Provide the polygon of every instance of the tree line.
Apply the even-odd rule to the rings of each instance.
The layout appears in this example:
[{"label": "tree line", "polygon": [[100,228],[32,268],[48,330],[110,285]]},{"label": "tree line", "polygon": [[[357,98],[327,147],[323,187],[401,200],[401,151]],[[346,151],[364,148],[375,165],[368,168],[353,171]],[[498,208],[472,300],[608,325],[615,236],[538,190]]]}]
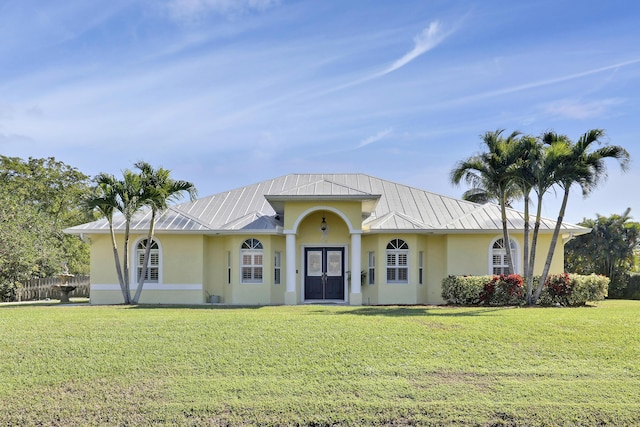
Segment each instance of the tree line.
[{"label": "tree line", "polygon": [[569,271],[581,274],[595,273],[604,275],[610,278],[608,297],[640,299],[640,280],[638,260],[640,249],[640,223],[631,221],[630,207],[621,214],[613,214],[609,216],[604,216],[597,214],[595,219],[584,219],[579,225],[590,228],[592,232],[577,237],[565,245],[565,268]]},{"label": "tree line", "polygon": [[[477,202],[495,201],[500,205],[504,247],[506,251],[509,275],[514,272],[514,262],[511,250],[506,210],[516,200],[522,199],[524,203],[524,227],[523,274],[527,289],[527,304],[534,305],[539,298],[548,275],[572,187],[578,186],[585,197],[607,176],[606,159],[615,159],[624,172],[627,168],[630,158],[629,153],[620,146],[603,144],[606,133],[601,129],[588,130],[574,142],[568,136],[549,131],[539,136],[524,135],[517,131],[504,136],[505,129],[487,132],[481,136],[485,151],[458,162],[450,173],[451,182],[455,185],[465,182],[471,188],[464,193],[463,198]],[[534,273],[543,199],[553,188],[559,188],[563,195],[551,241],[541,275],[534,290]],[[532,203],[536,208],[532,230],[530,208]]]},{"label": "tree line", "polygon": [[62,232],[64,228],[92,220],[91,214],[84,207],[84,202],[90,193],[91,178],[76,169],[52,158],[29,158],[25,160],[15,157],[0,156],[0,300],[6,301],[13,298],[16,286],[27,280],[53,276],[61,272],[66,264],[73,274],[89,274],[89,247],[75,236],[68,235]]}]

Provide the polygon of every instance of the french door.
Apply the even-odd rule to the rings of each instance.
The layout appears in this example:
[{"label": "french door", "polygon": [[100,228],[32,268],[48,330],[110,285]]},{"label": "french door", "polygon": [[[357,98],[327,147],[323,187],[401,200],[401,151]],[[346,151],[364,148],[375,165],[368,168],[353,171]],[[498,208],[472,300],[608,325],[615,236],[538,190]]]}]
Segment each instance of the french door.
[{"label": "french door", "polygon": [[305,300],[344,300],[345,283],[344,282],[344,248],[336,247],[326,247],[322,248],[305,248]]}]

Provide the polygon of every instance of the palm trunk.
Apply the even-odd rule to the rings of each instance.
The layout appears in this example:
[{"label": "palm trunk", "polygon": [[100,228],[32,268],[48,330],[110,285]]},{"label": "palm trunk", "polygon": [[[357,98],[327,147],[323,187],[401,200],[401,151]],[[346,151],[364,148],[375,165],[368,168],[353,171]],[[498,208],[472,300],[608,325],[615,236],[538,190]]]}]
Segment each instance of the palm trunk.
[{"label": "palm trunk", "polygon": [[127,297],[125,301],[126,305],[131,303],[130,285],[129,262],[128,248],[129,246],[130,222],[127,218],[126,223],[125,231],[124,250],[124,279],[125,289]]},{"label": "palm trunk", "polygon": [[529,270],[527,278],[526,276],[527,288],[527,304],[532,305],[534,304],[532,300],[533,290],[533,280],[534,276],[536,255],[537,247],[537,243],[541,220],[542,200],[543,199],[542,195],[538,195],[536,215],[531,245],[529,264]]},{"label": "palm trunk", "polygon": [[544,268],[535,294],[532,302],[535,304],[541,293],[549,272],[557,241],[564,216],[569,194],[570,184],[565,184],[565,189],[563,199],[549,249]]},{"label": "palm trunk", "polygon": [[123,275],[119,256],[118,252],[116,239],[114,230],[111,222],[109,222],[110,227],[110,231],[114,256],[116,270],[119,282],[120,287],[123,295],[123,300],[125,304],[128,304],[127,294],[123,278]]},{"label": "palm trunk", "polygon": [[153,239],[155,222],[155,216],[156,214],[155,209],[152,209],[151,221],[147,239],[147,242],[144,255],[141,273],[137,283],[138,283],[137,289],[132,301],[133,304],[137,304],[139,300],[145,280],[148,268],[148,264],[149,260],[151,247]]},{"label": "palm trunk", "polygon": [[509,237],[507,225],[506,208],[504,200],[504,196],[502,196],[500,202],[502,222],[503,232],[503,242],[506,249],[507,262],[508,268],[508,274],[514,274],[514,268]]},{"label": "palm trunk", "polygon": [[525,193],[524,198],[524,234],[523,239],[524,239],[523,262],[523,273],[526,281],[529,273],[529,232],[530,228],[529,207],[529,195]]}]

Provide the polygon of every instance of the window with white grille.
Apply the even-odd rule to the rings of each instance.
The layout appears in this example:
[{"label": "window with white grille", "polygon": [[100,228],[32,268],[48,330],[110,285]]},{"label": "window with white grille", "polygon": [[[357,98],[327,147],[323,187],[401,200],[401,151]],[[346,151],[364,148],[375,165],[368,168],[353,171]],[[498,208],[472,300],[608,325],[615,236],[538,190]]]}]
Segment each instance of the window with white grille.
[{"label": "window with white grille", "polygon": [[375,284],[375,252],[369,252],[368,255],[368,284],[371,285]]},{"label": "window with white grille", "polygon": [[259,240],[251,238],[244,241],[241,247],[241,283],[263,283],[263,248],[262,244]]},{"label": "window with white grille", "polygon": [[281,253],[279,252],[275,252],[274,255],[274,284],[280,284],[281,282]]},{"label": "window with white grille", "polygon": [[[160,258],[160,254],[158,242],[152,239],[145,277],[145,283],[159,283]],[[148,239],[143,239],[136,245],[136,282],[141,278],[143,268],[145,252],[147,248]]]},{"label": "window with white grille", "polygon": [[[504,274],[508,274],[508,262],[506,246],[504,244],[504,238],[499,238],[492,242],[490,253],[490,274],[499,275]],[[514,261],[514,269],[517,271],[515,260],[518,260],[518,254],[517,246],[514,240],[510,238],[510,246],[512,257]]]},{"label": "window with white grille", "polygon": [[398,239],[392,239],[387,246],[386,257],[387,283],[408,283],[409,261],[408,263],[409,255],[409,249],[408,245],[404,240]]}]

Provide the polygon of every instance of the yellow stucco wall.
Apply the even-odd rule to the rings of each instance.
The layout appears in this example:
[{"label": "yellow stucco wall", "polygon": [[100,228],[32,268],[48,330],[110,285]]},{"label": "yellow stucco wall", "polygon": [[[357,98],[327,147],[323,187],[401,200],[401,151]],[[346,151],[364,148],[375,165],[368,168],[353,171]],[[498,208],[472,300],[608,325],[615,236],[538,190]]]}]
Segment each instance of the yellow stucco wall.
[{"label": "yellow stucco wall", "polygon": [[[209,302],[210,295],[217,295],[221,303],[239,305],[283,304],[285,300],[286,280],[286,235],[280,234],[214,235],[156,235],[161,247],[161,283],[145,285],[140,303],[165,303],[198,304]],[[441,280],[448,275],[487,275],[490,267],[489,254],[491,242],[501,237],[501,232],[483,234],[461,234],[439,235],[403,233],[393,234],[363,233],[361,244],[361,270],[368,272],[368,253],[375,252],[375,283],[369,286],[367,277],[362,287],[362,304],[442,304]],[[325,209],[308,212],[316,205],[311,202],[287,202],[286,229],[297,221],[296,250],[296,294],[301,297],[305,247],[332,246],[345,248],[345,273],[351,269],[351,234],[344,217],[359,230],[361,219],[360,202],[339,202],[330,204],[344,215]],[[91,235],[91,260],[92,304],[122,303],[122,298],[115,270],[110,235]],[[395,237],[404,240],[409,246],[409,279],[407,284],[386,283],[386,245]],[[241,245],[248,237],[262,241],[264,254],[262,283],[241,283]],[[540,274],[543,268],[551,234],[540,234],[535,274]],[[563,245],[560,238],[550,273],[563,272]],[[523,241],[521,233],[512,233],[511,237],[518,242],[518,272],[522,272],[522,258]],[[280,284],[274,284],[274,252],[279,252],[281,257]],[[420,252],[423,258],[423,281],[419,284],[419,266]],[[137,241],[144,235],[132,235],[130,241],[131,248],[135,248]],[[319,229],[323,214],[328,226],[326,233]],[[120,235],[117,245],[122,258],[124,244]],[[352,272],[353,280],[360,280],[360,272]],[[348,295],[352,285],[346,281]],[[131,261],[135,250],[129,251]],[[302,219],[297,216],[307,212]],[[227,265],[231,267],[229,276]]]},{"label": "yellow stucco wall", "polygon": [[[503,236],[500,232],[493,234],[456,234],[446,236],[446,248],[447,264],[446,275],[483,275],[490,274],[489,248],[492,242]],[[552,234],[540,234],[538,241],[536,255],[536,263],[533,274],[541,274],[546,258]],[[564,257],[562,240],[558,239],[551,266],[550,273],[561,273],[564,269]],[[509,237],[517,242],[518,258],[515,272],[523,274],[523,238],[522,234],[511,233]]]}]

